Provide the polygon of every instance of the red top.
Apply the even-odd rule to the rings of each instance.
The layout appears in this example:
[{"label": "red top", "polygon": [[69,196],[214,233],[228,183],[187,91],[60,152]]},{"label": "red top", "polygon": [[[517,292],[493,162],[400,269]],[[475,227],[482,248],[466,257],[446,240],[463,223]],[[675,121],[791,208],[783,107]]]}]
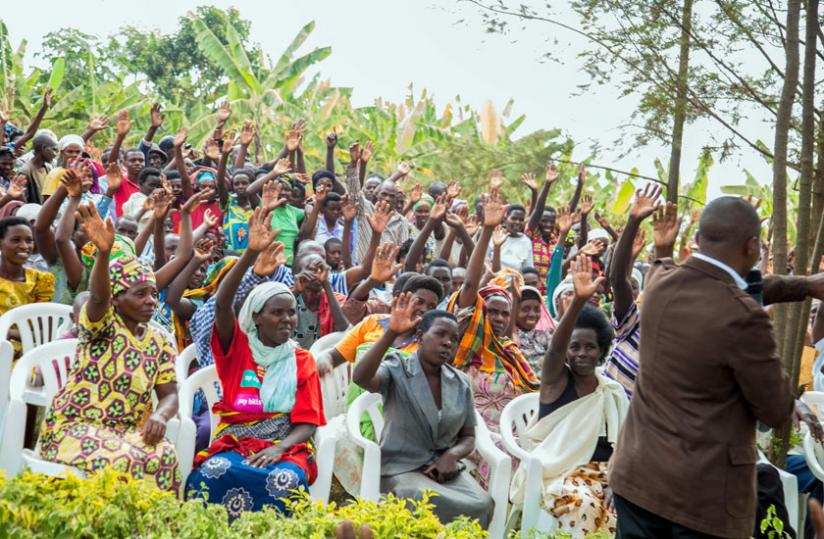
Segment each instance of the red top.
[{"label": "red top", "polygon": [[[218,202],[214,201],[215,202],[200,204],[193,212],[191,216],[191,225],[193,230],[200,226],[203,223],[206,210],[210,210],[214,217],[218,218],[218,222],[215,228],[222,228],[222,223],[223,213]],[[180,215],[179,211],[172,212],[173,228],[174,232],[179,234],[180,226]]]},{"label": "red top", "polygon": [[[214,405],[214,412],[221,416],[221,421],[227,423],[242,423],[267,419],[279,414],[264,412],[259,392],[266,369],[258,366],[254,361],[247,337],[235,320],[233,336],[229,349],[224,352],[220,344],[216,331],[212,332],[211,349],[223,393],[223,399]],[[306,350],[297,347],[295,351],[297,368],[297,387],[294,406],[290,414],[291,424],[306,423],[321,426],[326,424],[323,408],[320,383],[315,361],[311,354]]]},{"label": "red top", "polygon": [[128,201],[132,194],[140,191],[139,186],[127,178],[127,174],[122,172],[123,180],[119,189],[113,195],[115,206],[116,216],[122,216],[122,206]]}]

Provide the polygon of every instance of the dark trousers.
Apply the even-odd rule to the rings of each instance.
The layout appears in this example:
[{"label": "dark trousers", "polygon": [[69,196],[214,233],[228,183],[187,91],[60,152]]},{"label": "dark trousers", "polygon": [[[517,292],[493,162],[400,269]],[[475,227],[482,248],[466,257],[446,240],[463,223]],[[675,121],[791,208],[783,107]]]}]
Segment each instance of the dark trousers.
[{"label": "dark trousers", "polygon": [[616,539],[696,539],[713,538],[714,536],[686,528],[635,505],[620,496],[614,495],[614,503],[617,514],[617,526]]}]

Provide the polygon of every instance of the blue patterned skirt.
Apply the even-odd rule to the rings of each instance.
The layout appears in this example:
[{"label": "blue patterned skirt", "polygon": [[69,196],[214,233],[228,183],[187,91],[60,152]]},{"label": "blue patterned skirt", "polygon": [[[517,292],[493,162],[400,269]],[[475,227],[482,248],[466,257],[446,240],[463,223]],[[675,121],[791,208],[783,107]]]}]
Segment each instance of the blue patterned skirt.
[{"label": "blue patterned skirt", "polygon": [[231,520],[238,517],[245,511],[259,511],[265,506],[272,506],[288,515],[284,501],[294,495],[294,491],[302,487],[308,492],[308,485],[304,471],[298,466],[289,462],[280,462],[260,468],[250,466],[245,463],[246,458],[234,451],[226,451],[212,456],[191,473],[187,480],[186,499],[202,499],[210,503],[219,503],[225,506]]}]

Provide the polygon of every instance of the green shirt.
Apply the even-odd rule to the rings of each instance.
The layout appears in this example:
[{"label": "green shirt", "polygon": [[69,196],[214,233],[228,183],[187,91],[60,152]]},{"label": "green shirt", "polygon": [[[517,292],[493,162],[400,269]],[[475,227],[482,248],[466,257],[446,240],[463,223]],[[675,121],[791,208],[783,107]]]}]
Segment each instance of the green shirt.
[{"label": "green shirt", "polygon": [[287,259],[287,264],[292,266],[295,242],[299,232],[301,224],[305,216],[305,211],[287,204],[274,210],[271,223],[273,229],[281,229],[276,241],[283,243],[285,247],[285,255]]}]

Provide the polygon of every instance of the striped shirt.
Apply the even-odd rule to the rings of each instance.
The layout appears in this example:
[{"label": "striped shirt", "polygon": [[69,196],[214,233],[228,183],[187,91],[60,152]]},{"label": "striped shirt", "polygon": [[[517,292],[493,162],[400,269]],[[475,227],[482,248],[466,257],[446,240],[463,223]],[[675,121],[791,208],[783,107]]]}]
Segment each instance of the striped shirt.
[{"label": "striped shirt", "polygon": [[614,348],[608,357],[604,369],[604,374],[611,379],[622,385],[631,400],[632,393],[639,368],[640,322],[640,312],[636,303],[633,303],[621,321],[617,320],[613,313],[612,324],[616,333]]}]

